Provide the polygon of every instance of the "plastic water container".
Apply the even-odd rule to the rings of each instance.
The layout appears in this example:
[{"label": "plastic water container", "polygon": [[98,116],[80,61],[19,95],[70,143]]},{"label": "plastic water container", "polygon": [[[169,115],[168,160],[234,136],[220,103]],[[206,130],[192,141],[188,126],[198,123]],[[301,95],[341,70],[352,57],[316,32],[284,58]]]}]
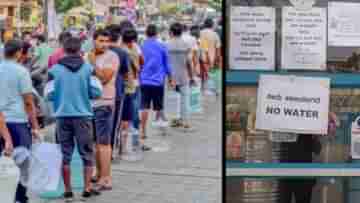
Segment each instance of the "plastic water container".
[{"label": "plastic water container", "polygon": [[27,187],[32,193],[37,194],[38,194],[45,190],[45,189],[49,182],[50,177],[49,176],[48,169],[45,164],[44,164],[35,156],[27,149],[23,147],[19,147],[14,150],[14,152],[13,156],[16,164],[20,169],[20,180],[21,184]]},{"label": "plastic water container", "polygon": [[164,110],[169,118],[171,119],[175,119],[180,117],[180,94],[175,91],[171,90],[165,92],[165,103]]},{"label": "plastic water container", "polygon": [[[75,147],[72,159],[71,166],[71,183],[74,191],[79,192],[83,191],[84,187],[83,178],[83,166],[81,158],[77,148],[75,144]],[[64,190],[64,186],[62,178],[62,176],[58,187],[59,188],[55,191],[45,192],[40,194],[39,196],[43,199],[55,199],[63,196]]]},{"label": "plastic water container", "polygon": [[7,157],[3,156],[0,156],[0,192],[1,202],[7,203],[11,203],[14,202],[15,194],[18,182],[20,177],[20,173],[19,169],[12,158]]},{"label": "plastic water container", "polygon": [[143,152],[140,145],[139,138],[139,133],[136,129],[132,128],[131,129],[123,133],[127,133],[128,134],[127,147],[126,145],[127,151],[127,153],[122,156],[122,159],[127,161],[134,162],[138,161],[143,160]]},{"label": "plastic water container", "polygon": [[202,113],[202,100],[201,95],[202,97],[201,90],[201,82],[198,78],[196,81],[197,86],[191,87],[190,103],[190,107],[189,108],[191,111],[191,113]]}]

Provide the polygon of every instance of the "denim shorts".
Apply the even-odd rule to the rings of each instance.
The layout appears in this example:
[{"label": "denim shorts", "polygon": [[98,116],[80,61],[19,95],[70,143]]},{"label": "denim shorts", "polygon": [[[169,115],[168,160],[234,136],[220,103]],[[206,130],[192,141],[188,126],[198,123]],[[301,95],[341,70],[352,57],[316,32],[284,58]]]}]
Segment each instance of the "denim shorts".
[{"label": "denim shorts", "polygon": [[153,109],[153,110],[158,111],[159,111],[163,110],[164,102],[164,97],[165,87],[163,86],[156,86],[145,85],[141,86],[141,109],[144,110],[149,110],[152,103]]},{"label": "denim shorts", "polygon": [[98,107],[94,108],[94,113],[95,115],[94,120],[94,124],[95,128],[94,129],[95,135],[95,139],[97,144],[109,145],[111,144],[111,140],[113,128],[114,120],[113,122],[114,116],[114,111],[112,106],[101,106],[103,107]]},{"label": "denim shorts", "polygon": [[[19,147],[24,147],[28,149],[30,149],[32,142],[32,138],[30,126],[28,123],[6,123],[6,125],[10,133],[14,148]],[[1,137],[0,140],[0,156],[2,152],[2,148],[4,147],[4,139],[3,141]]]},{"label": "denim shorts", "polygon": [[70,165],[72,158],[73,153],[75,146],[74,140],[76,140],[77,148],[84,165],[84,166],[89,167],[93,166],[94,162],[93,141],[93,124],[91,118],[58,118],[56,122],[56,126],[57,128],[56,132],[58,136],[58,140],[61,147],[62,152],[63,156],[63,165]]},{"label": "denim shorts", "polygon": [[[28,123],[6,123],[6,125],[10,133],[14,148],[19,147],[24,147],[28,149],[30,149],[32,142],[32,138],[30,126]],[[26,202],[28,201],[28,197],[26,195],[27,191],[26,187],[19,183],[16,190],[15,197],[15,201],[20,202]],[[4,145],[5,144],[1,137],[0,138],[0,157],[2,153],[3,144]]]},{"label": "denim shorts", "polygon": [[134,103],[134,96],[132,95],[125,95],[124,100],[122,112],[121,119],[123,121],[127,121],[129,122],[133,120]]}]

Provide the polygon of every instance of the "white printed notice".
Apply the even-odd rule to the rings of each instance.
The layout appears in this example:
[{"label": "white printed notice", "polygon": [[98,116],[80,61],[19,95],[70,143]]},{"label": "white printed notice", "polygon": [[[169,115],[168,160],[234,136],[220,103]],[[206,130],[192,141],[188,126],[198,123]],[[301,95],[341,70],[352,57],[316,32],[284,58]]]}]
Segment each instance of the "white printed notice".
[{"label": "white printed notice", "polygon": [[356,47],[360,46],[360,15],[359,10],[360,12],[360,3],[353,3],[333,2],[329,2],[328,5],[329,18],[328,29],[328,42],[329,46]]},{"label": "white printed notice", "polygon": [[251,70],[274,70],[275,66],[275,9],[267,7],[233,7],[231,11],[230,42],[229,64],[232,69]]},{"label": "white printed notice", "polygon": [[306,10],[297,10],[292,7],[283,7],[282,18],[282,69],[311,70],[326,70],[326,54],[327,46],[326,33],[327,26],[326,8],[313,8]]},{"label": "white printed notice", "polygon": [[271,75],[261,75],[259,83],[257,100],[256,129],[288,133],[311,134],[318,134],[323,135],[327,134],[328,124],[329,101],[330,87],[330,79],[326,78],[303,77]]}]

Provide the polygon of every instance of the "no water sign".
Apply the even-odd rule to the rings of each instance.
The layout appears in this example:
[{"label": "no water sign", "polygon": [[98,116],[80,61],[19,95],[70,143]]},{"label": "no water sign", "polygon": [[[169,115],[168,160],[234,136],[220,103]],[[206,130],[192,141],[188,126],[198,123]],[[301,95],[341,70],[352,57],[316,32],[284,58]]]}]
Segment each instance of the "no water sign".
[{"label": "no water sign", "polygon": [[313,134],[321,134],[323,135],[327,133],[328,123],[330,84],[330,79],[326,78],[299,77],[295,76],[262,75],[259,82],[256,122],[256,128],[260,130],[266,130],[279,132]]}]

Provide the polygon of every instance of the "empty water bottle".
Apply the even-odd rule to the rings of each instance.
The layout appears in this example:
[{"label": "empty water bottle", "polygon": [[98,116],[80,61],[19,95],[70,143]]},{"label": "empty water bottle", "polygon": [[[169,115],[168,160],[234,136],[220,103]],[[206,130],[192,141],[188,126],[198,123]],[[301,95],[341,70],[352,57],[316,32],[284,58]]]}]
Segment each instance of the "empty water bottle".
[{"label": "empty water bottle", "polygon": [[137,151],[136,150],[139,146],[140,145],[139,138],[139,133],[136,129],[132,128],[131,131],[132,140],[133,150]]},{"label": "empty water bottle", "polygon": [[143,159],[143,154],[139,140],[139,133],[136,129],[132,128],[128,129],[130,130],[123,132],[126,133],[128,137],[127,140],[126,152],[123,156],[123,160],[134,162],[135,161],[139,161]]}]

